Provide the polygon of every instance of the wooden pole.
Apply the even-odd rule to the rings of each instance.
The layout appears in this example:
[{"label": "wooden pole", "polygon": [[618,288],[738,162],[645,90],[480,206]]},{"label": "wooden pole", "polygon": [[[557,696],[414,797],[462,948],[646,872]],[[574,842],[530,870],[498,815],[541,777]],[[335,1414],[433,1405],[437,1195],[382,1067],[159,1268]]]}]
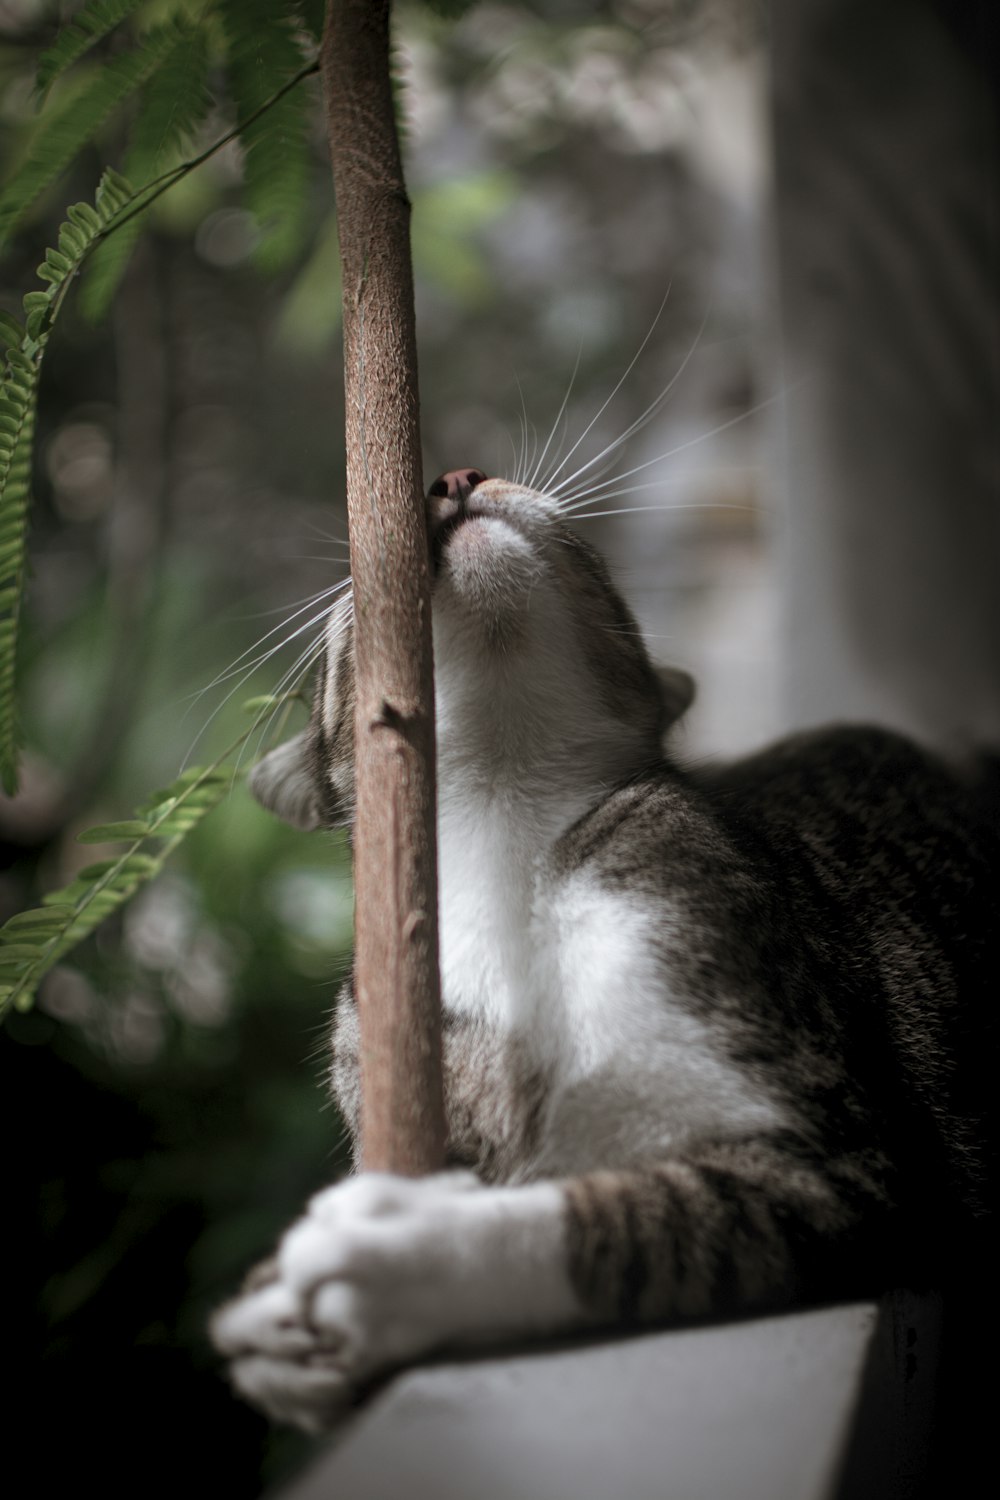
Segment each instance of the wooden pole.
[{"label": "wooden pole", "polygon": [[389,0],[329,0],[321,64],[338,217],[343,286],[348,521],[354,597],[356,683],[355,984],[361,1033],[363,1167],[415,1175],[437,1169],[443,1162],[444,1132],[441,1082],[434,771],[435,765],[429,562],[424,507],[408,201],[402,172],[389,74]]}]

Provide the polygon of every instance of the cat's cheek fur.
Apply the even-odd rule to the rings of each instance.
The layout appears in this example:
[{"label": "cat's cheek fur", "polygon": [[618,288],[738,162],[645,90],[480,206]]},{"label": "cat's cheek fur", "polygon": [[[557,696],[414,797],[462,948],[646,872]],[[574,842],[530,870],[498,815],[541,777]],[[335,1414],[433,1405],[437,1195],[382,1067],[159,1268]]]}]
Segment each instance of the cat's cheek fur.
[{"label": "cat's cheek fur", "polygon": [[230,1357],[232,1381],[239,1391],[275,1418],[314,1432],[330,1425],[367,1383],[384,1372],[436,1351],[578,1328],[589,1322],[569,1282],[566,1252],[566,1203],[562,1188],[549,1182],[519,1187],[485,1187],[472,1173],[448,1172],[417,1180],[367,1172],[318,1194],[278,1247],[275,1280],[232,1301],[213,1320],[213,1337],[219,1349]]}]

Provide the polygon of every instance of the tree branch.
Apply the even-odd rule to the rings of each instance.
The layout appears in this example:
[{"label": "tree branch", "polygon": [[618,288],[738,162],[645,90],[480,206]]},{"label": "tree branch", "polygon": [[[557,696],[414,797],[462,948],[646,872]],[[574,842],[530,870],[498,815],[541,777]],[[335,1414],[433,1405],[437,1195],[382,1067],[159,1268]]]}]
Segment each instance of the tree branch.
[{"label": "tree branch", "polygon": [[389,78],[389,0],[329,0],[321,61],[338,217],[343,283],[348,513],[355,608],[354,644],[356,673],[355,984],[361,1030],[363,1162],[367,1168],[415,1174],[436,1169],[443,1161],[444,1133],[441,1085],[434,774],[435,758],[429,562],[424,511],[408,200],[401,166]]}]

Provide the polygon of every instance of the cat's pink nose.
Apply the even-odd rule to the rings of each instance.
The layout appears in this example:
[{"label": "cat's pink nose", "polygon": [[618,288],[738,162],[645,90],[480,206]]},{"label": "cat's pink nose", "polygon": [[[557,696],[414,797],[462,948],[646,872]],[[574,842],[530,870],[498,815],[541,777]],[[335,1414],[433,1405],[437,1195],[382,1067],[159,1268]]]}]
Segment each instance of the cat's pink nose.
[{"label": "cat's pink nose", "polygon": [[465,501],[474,488],[486,480],[486,475],[480,470],[473,468],[464,468],[445,473],[435,480],[430,487],[428,493],[429,497],[450,499],[461,503]]}]

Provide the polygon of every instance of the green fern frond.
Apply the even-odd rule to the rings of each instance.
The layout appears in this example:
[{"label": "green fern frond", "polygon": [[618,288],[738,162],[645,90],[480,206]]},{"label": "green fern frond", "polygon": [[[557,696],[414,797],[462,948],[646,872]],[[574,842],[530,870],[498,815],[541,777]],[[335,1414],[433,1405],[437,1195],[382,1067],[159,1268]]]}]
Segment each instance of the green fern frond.
[{"label": "green fern frond", "polygon": [[154,796],[133,821],[93,829],[81,836],[81,841],[107,843],[127,840],[128,846],[119,857],[101,860],[84,868],[69,885],[46,896],[42,907],[18,914],[0,928],[0,1017],[12,1006],[22,1010],[30,1008],[39,983],[54,965],[162,870],[164,864],[184,838],[229,791],[236,773],[217,762],[208,768],[190,771]]},{"label": "green fern frond", "polygon": [[167,787],[155,792],[137,810],[133,819],[94,827],[77,836],[81,844],[127,844],[120,855],[85,866],[67,886],[45,895],[42,906],[17,914],[0,928],[0,1021],[10,1008],[29,1010],[41,980],[63,957],[160,873],[169,858],[194,827],[227,795],[242,772],[229,762],[278,710],[288,710],[305,699],[295,690],[278,696],[254,699],[244,706],[253,713],[253,723],[208,767],[188,770]]},{"label": "green fern frond", "polygon": [[71,206],[59,233],[57,248],[49,249],[37,273],[46,289],[28,292],[24,298],[25,326],[5,314],[0,332],[8,346],[0,393],[0,779],[9,795],[16,792],[18,732],[15,693],[16,658],[20,612],[26,569],[27,516],[30,503],[34,425],[42,360],[51,330],[68,288],[85,257],[116,214],[130,201],[131,189],[124,179],[109,171],[101,180],[94,206],[83,203]]},{"label": "green fern frond", "polygon": [[117,27],[130,13],[136,10],[143,0],[88,0],[67,24],[62,27],[54,44],[40,57],[35,85],[39,93],[44,95],[54,82],[99,41]]},{"label": "green fern frond", "polygon": [[[124,164],[126,177],[139,186],[138,194],[166,168],[176,163],[179,150],[190,140],[207,115],[213,101],[208,89],[209,56],[207,34],[201,30],[180,30],[175,47],[166,56],[143,93],[132,139]],[[87,318],[96,323],[105,315],[142,230],[144,216],[139,214],[97,248],[89,261],[80,299],[81,310]]]},{"label": "green fern frond", "polygon": [[[0,394],[0,780],[11,795],[16,791],[18,742],[15,691],[17,635],[25,571],[25,553],[32,459],[32,442],[40,367],[44,348],[72,280],[95,246],[113,233],[123,234],[154,200],[246,128],[251,128],[294,95],[300,82],[317,68],[311,62],[283,81],[274,93],[264,98],[243,121],[189,161],[180,162],[134,192],[127,180],[109,168],[102,177],[93,206],[82,202],[70,207],[59,235],[58,248],[49,250],[37,273],[48,289],[28,293],[25,299],[26,322],[23,328],[8,314],[0,312],[0,342],[9,346]],[[176,43],[178,27],[171,27],[172,43]]]},{"label": "green fern frond", "polygon": [[10,314],[4,311],[0,311],[0,340],[6,348],[19,347],[24,336],[23,326]]},{"label": "green fern frond", "polygon": [[208,87],[209,56],[208,37],[204,30],[179,26],[176,46],[166,57],[145,92],[127,157],[125,175],[134,183],[142,185],[157,171],[169,165],[178,148],[188,142],[205,119],[212,104],[212,96]]},{"label": "green fern frond", "polygon": [[15,663],[21,603],[24,588],[27,521],[30,500],[31,460],[41,349],[24,333],[19,346],[8,349],[0,394],[0,780],[10,796],[17,790],[17,751],[19,732],[15,693]]},{"label": "green fern frond", "polygon": [[[300,90],[287,92],[265,115],[257,118],[242,133],[245,155],[245,192],[247,204],[257,219],[263,237],[254,256],[262,269],[271,273],[293,260],[303,244],[306,226],[308,166],[305,101]],[[221,0],[221,14],[228,44],[231,85],[239,119],[248,119],[302,67],[303,57],[287,15],[277,14],[272,0]]]},{"label": "green fern frond", "polygon": [[15,174],[0,193],[0,241],[6,238],[48,186],[60,176],[112,112],[148,81],[178,44],[179,25],[169,24],[148,33],[140,50],[121,55],[106,63],[61,109],[43,121],[31,142],[24,160]]}]

